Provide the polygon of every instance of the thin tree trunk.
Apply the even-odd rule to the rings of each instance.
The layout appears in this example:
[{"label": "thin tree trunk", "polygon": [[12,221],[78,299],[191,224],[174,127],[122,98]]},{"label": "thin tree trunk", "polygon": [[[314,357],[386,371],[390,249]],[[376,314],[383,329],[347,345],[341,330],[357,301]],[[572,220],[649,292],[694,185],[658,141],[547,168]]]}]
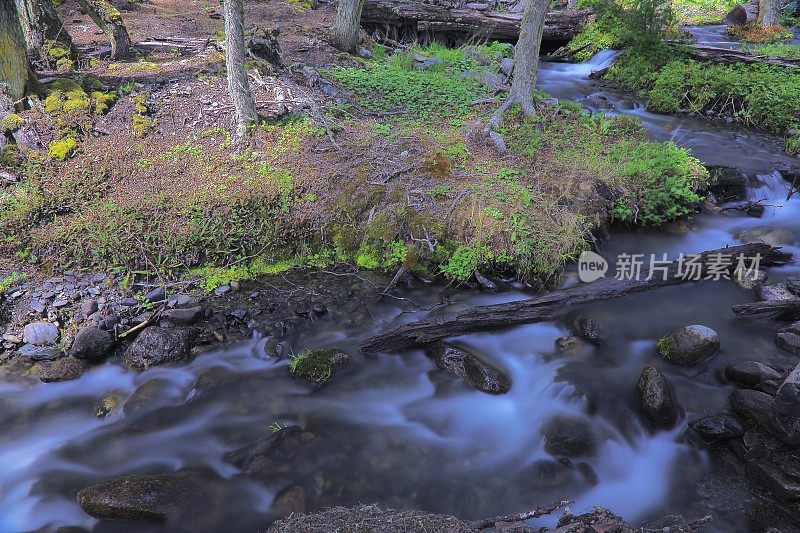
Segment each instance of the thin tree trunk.
[{"label": "thin tree trunk", "polygon": [[106,0],[78,0],[81,7],[92,19],[95,23],[110,39],[112,48],[112,57],[116,59],[130,57],[132,53],[132,47],[130,38],[120,13],[111,3]]},{"label": "thin tree trunk", "polygon": [[515,49],[514,62],[514,70],[511,93],[511,97],[515,103],[520,104],[525,114],[530,116],[535,114],[534,96],[540,48],[545,22],[545,18],[549,5],[549,0],[529,0],[526,7],[521,25],[520,36]]},{"label": "thin tree trunk", "polygon": [[360,23],[364,0],[340,0],[338,5],[336,18],[331,29],[331,41],[334,46],[343,51],[351,51],[355,49],[359,42]]},{"label": "thin tree trunk", "polygon": [[48,60],[46,47],[47,43],[56,43],[68,51],[70,56],[75,56],[77,51],[69,34],[59,17],[53,5],[51,0],[15,0],[21,27],[26,41],[29,56],[33,59]]},{"label": "thin tree trunk", "polygon": [[25,88],[30,72],[24,37],[19,22],[18,15],[14,0],[0,0],[0,84],[8,85],[4,92],[0,87],[0,93],[6,92],[14,102],[22,99],[25,93]]},{"label": "thin tree trunk", "polygon": [[229,92],[234,105],[236,128],[236,137],[240,140],[247,136],[249,127],[257,123],[258,116],[249,83],[245,60],[245,45],[243,4],[242,0],[224,0],[226,43],[226,64]]},{"label": "thin tree trunk", "polygon": [[768,26],[779,23],[780,0],[759,0],[759,6],[758,19],[759,23],[765,26]]}]

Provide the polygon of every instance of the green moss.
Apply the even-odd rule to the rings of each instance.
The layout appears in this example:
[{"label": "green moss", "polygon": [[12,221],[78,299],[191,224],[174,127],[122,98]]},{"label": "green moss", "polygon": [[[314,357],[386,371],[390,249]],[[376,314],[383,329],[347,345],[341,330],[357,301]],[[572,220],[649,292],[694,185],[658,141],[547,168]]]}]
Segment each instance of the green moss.
[{"label": "green moss", "polygon": [[0,119],[0,133],[6,133],[13,132],[19,129],[25,125],[25,121],[19,114],[12,113]]},{"label": "green moss", "polygon": [[133,114],[133,129],[135,137],[143,137],[147,135],[153,127],[155,123],[155,119],[138,114]]},{"label": "green moss", "polygon": [[657,348],[660,354],[664,357],[668,359],[672,359],[676,354],[674,354],[674,346],[672,342],[667,335],[659,339],[657,343]]},{"label": "green moss", "polygon": [[262,258],[257,258],[248,263],[227,267],[206,266],[190,270],[189,274],[196,277],[200,277],[202,286],[210,292],[223,285],[228,285],[232,282],[242,282],[254,279],[260,276],[274,275],[286,272],[303,263],[296,260],[283,260],[275,262],[270,262]]},{"label": "green moss", "polygon": [[12,272],[12,273],[0,279],[0,296],[4,295],[9,289],[18,284],[24,280],[26,276],[24,274],[17,272]]},{"label": "green moss", "polygon": [[788,154],[796,156],[800,154],[800,135],[797,135],[786,138],[786,150]]},{"label": "green moss", "polygon": [[48,85],[48,94],[45,100],[45,111],[49,113],[54,114],[77,112],[88,112],[90,107],[90,100],[89,96],[81,86],[76,82],[68,78],[61,78],[54,81]]},{"label": "green moss", "polygon": [[78,146],[78,142],[74,137],[70,136],[63,139],[54,141],[49,144],[48,151],[51,158],[59,161],[63,161],[70,157]]},{"label": "green moss", "polygon": [[100,115],[107,113],[111,106],[116,102],[117,98],[116,92],[112,92],[92,91],[91,96],[94,103],[94,113]]},{"label": "green moss", "polygon": [[306,351],[292,358],[289,368],[292,374],[298,377],[320,385],[326,383],[332,376],[335,370],[348,366],[350,361],[349,357],[344,354],[336,348],[327,348],[323,349],[315,349]]}]

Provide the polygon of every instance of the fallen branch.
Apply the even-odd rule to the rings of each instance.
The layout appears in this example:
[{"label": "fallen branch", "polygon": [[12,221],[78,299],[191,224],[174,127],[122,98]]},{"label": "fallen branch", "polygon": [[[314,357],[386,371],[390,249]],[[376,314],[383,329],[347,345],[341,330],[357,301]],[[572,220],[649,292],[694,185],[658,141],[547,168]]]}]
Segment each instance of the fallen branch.
[{"label": "fallen branch", "polygon": [[771,313],[777,313],[781,314],[796,312],[800,311],[800,299],[786,299],[788,300],[766,301],[749,303],[737,305],[732,307],[733,314],[737,317]]},{"label": "fallen branch", "polygon": [[695,263],[699,265],[699,277],[682,275],[679,261],[669,263],[664,274],[659,273],[651,279],[636,279],[632,280],[606,279],[544,294],[527,300],[475,307],[458,312],[434,317],[398,327],[371,337],[363,341],[360,346],[363,353],[396,352],[430,344],[441,339],[481,331],[488,331],[522,324],[551,321],[561,318],[574,306],[621,297],[651,290],[656,288],[690,282],[708,275],[710,265],[719,267],[721,258],[731,262],[724,270],[731,276],[741,257],[747,263],[759,258],[759,266],[764,267],[787,264],[792,256],[766,244],[752,243],[698,253]]},{"label": "fallen branch", "polygon": [[522,522],[529,519],[548,515],[561,508],[574,503],[574,500],[562,500],[515,515],[509,515],[497,516],[476,521],[469,523],[470,527],[479,530],[495,527],[495,524],[507,522]]},{"label": "fallen branch", "polygon": [[694,59],[705,61],[710,61],[729,64],[740,63],[752,64],[759,63],[769,64],[786,68],[800,68],[800,59],[788,58],[780,58],[763,55],[756,55],[746,52],[711,46],[698,44],[690,44],[671,42],[670,45],[674,48],[687,49]]}]

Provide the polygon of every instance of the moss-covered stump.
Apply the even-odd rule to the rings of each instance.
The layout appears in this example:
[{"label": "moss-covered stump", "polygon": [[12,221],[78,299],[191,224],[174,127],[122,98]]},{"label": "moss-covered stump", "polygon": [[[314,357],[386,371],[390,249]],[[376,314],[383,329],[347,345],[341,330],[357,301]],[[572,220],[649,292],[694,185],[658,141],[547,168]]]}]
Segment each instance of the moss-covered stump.
[{"label": "moss-covered stump", "polygon": [[351,357],[347,354],[336,348],[325,348],[323,349],[314,349],[306,351],[292,358],[290,365],[290,370],[292,374],[299,378],[309,381],[318,385],[324,385],[337,373],[349,367],[352,363]]}]

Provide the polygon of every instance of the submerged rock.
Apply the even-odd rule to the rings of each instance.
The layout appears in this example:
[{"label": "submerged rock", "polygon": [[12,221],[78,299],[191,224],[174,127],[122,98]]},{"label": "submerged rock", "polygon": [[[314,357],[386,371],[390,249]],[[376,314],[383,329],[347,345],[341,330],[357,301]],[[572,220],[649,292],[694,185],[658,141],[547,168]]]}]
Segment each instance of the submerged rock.
[{"label": "submerged rock", "polygon": [[174,330],[151,326],[142,331],[125,353],[125,362],[129,367],[142,371],[154,366],[181,361],[189,357],[189,345],[186,336],[181,332]]},{"label": "submerged rock", "polygon": [[304,430],[298,426],[290,426],[279,430],[256,442],[226,454],[224,460],[240,468],[243,474],[256,477],[261,479],[278,480],[290,474],[295,467],[293,461],[300,450],[315,438],[313,434]]},{"label": "submerged rock", "polygon": [[544,425],[543,432],[545,443],[545,451],[556,457],[569,457],[592,456],[597,452],[597,442],[595,433],[590,423],[582,417],[570,416],[555,416]]},{"label": "submerged rock", "polygon": [[733,236],[744,243],[762,243],[774,246],[778,246],[792,244],[795,240],[794,234],[790,229],[766,226],[760,226],[740,232]]},{"label": "submerged rock", "polygon": [[346,353],[336,348],[311,349],[293,358],[290,364],[290,370],[295,376],[320,385],[324,385],[335,375],[341,371],[350,367],[352,363],[352,358]]},{"label": "submerged rock", "polygon": [[570,330],[573,335],[593,345],[598,346],[605,342],[605,333],[603,325],[598,321],[590,317],[579,317],[570,323]]},{"label": "submerged rock", "polygon": [[740,420],[731,415],[720,413],[707,415],[689,422],[689,427],[696,431],[708,440],[727,440],[742,436],[745,431],[744,427]]},{"label": "submerged rock", "polygon": [[569,483],[572,479],[573,475],[571,469],[558,461],[542,459],[535,462],[531,467],[532,485],[538,490],[550,490],[561,487]]},{"label": "submerged rock", "polygon": [[644,417],[651,426],[658,429],[668,429],[674,426],[678,416],[678,408],[672,397],[669,385],[664,375],[656,367],[648,366],[643,369],[637,385],[637,394],[639,407]]},{"label": "submerged rock", "polygon": [[709,191],[713,196],[713,200],[718,203],[723,203],[735,201],[747,200],[748,188],[747,176],[742,172],[736,169],[725,167],[711,167],[709,169],[715,179],[713,185],[709,187]]},{"label": "submerged rock", "polygon": [[744,388],[755,388],[764,381],[780,381],[782,375],[775,370],[761,363],[754,361],[746,361],[729,365],[724,372],[726,378],[732,382]]},{"label": "submerged rock", "polygon": [[90,326],[79,331],[74,340],[68,354],[75,358],[87,360],[94,360],[102,358],[106,355],[113,349],[115,342],[113,336],[107,331],[95,326]]},{"label": "submerged rock", "polygon": [[123,406],[123,411],[127,417],[137,412],[154,408],[158,403],[162,402],[172,396],[171,391],[173,387],[172,383],[168,380],[163,378],[154,378],[149,380],[137,388]]},{"label": "submerged rock", "polygon": [[511,389],[511,379],[500,370],[490,365],[475,355],[462,349],[440,341],[429,353],[439,368],[453,374],[475,390],[491,394],[505,394]]},{"label": "submerged rock", "polygon": [[712,329],[702,325],[690,325],[674,330],[660,339],[657,344],[658,349],[662,356],[674,363],[684,365],[693,365],[716,354],[720,347],[719,335]]},{"label": "submerged rock", "polygon": [[41,381],[46,383],[73,380],[79,378],[84,372],[87,364],[82,360],[71,357],[64,357],[53,362],[40,373],[39,377]]}]

